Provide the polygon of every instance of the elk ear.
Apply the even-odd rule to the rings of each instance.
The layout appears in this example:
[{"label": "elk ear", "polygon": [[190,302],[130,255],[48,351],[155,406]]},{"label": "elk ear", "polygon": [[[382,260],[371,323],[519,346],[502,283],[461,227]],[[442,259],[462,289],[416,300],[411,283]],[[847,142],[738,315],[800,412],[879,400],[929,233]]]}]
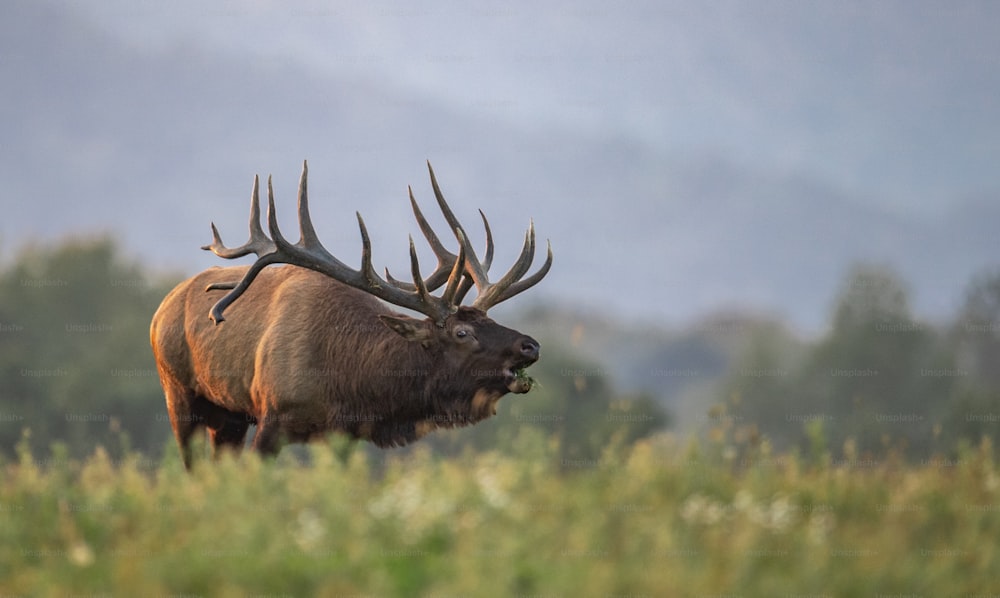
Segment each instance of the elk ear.
[{"label": "elk ear", "polygon": [[406,316],[401,316],[379,315],[379,319],[387,326],[408,341],[414,341],[425,342],[431,339],[431,332],[426,325],[424,320],[414,318]]}]

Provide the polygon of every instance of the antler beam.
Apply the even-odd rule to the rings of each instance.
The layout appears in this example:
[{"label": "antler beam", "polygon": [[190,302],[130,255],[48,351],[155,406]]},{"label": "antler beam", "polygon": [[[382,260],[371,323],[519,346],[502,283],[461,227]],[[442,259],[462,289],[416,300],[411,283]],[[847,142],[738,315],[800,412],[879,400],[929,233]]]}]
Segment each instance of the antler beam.
[{"label": "antler beam", "polygon": [[[229,248],[224,245],[216,226],[212,223],[213,243],[202,247],[225,259],[233,259],[253,253],[258,257],[238,283],[215,283],[205,290],[230,290],[211,308],[210,317],[218,324],[224,320],[223,312],[246,291],[260,272],[270,264],[285,263],[314,270],[393,304],[425,314],[441,325],[448,316],[456,310],[471,286],[476,285],[478,294],[472,306],[484,311],[538,283],[550,269],[552,258],[551,245],[545,264],[534,275],[522,280],[532,262],[535,248],[533,223],[529,224],[521,254],[511,269],[494,284],[486,277],[493,258],[494,247],[491,229],[485,215],[480,211],[486,232],[487,243],[484,260],[479,260],[462,227],[445,200],[429,162],[430,177],[438,204],[459,244],[458,255],[446,249],[425,219],[410,190],[410,200],[418,225],[438,259],[438,265],[430,276],[422,278],[412,236],[410,242],[412,284],[393,279],[386,270],[386,280],[378,275],[372,265],[371,242],[364,222],[359,212],[357,216],[362,242],[362,262],[360,270],[354,270],[329,253],[318,239],[309,214],[307,185],[308,165],[304,162],[298,193],[299,241],[293,244],[286,240],[278,227],[271,178],[268,179],[268,236],[260,226],[259,179],[255,176],[252,192],[248,241],[242,246]],[[439,298],[430,294],[442,286],[446,287]]]}]

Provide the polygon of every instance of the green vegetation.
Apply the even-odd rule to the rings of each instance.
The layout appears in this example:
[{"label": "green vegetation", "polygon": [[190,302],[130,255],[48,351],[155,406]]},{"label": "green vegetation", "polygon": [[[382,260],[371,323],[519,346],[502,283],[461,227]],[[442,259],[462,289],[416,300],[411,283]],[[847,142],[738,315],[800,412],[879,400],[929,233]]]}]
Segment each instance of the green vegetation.
[{"label": "green vegetation", "polygon": [[24,428],[31,428],[33,450],[46,452],[51,442],[60,441],[76,456],[91,454],[97,445],[116,452],[121,446],[119,440],[122,430],[143,449],[158,450],[169,427],[148,340],[150,317],[174,281],[156,280],[137,264],[124,259],[110,238],[75,239],[53,246],[25,247],[0,273],[0,452],[10,455]]},{"label": "green vegetation", "polygon": [[829,331],[814,342],[797,344],[774,334],[753,336],[739,364],[728,372],[719,408],[744,428],[744,434],[763,434],[781,448],[796,447],[806,451],[816,435],[821,435],[833,446],[841,446],[850,438],[859,451],[880,454],[892,447],[902,449],[911,460],[923,460],[940,453],[951,453],[961,440],[977,441],[983,435],[995,436],[1000,408],[1000,378],[997,367],[1000,348],[1000,272],[975,280],[967,293],[966,304],[952,325],[938,326],[916,319],[909,309],[904,283],[886,268],[861,264],[848,275],[838,298]]},{"label": "green vegetation", "polygon": [[535,385],[536,381],[533,377],[528,374],[526,368],[518,368],[514,373],[516,379],[522,382],[526,383],[528,391]]},{"label": "green vegetation", "polygon": [[[116,595],[187,596],[970,596],[988,592],[1000,568],[1000,479],[992,443],[1000,417],[1000,272],[974,279],[954,323],[931,325],[913,317],[902,280],[885,268],[861,265],[846,278],[826,333],[804,341],[774,321],[732,318],[685,331],[669,345],[651,329],[639,339],[643,350],[628,352],[631,334],[585,341],[593,329],[541,313],[548,326],[524,325],[544,346],[544,358],[528,371],[533,390],[501,400],[497,417],[474,427],[437,432],[412,447],[384,452],[334,436],[325,443],[286,448],[276,460],[262,461],[252,453],[197,462],[193,474],[184,472],[173,444],[147,336],[149,318],[175,279],[151,275],[120,256],[112,240],[101,238],[25,249],[0,269],[0,596]],[[708,399],[697,403],[700,424],[684,430],[689,442],[663,432],[671,421],[666,398],[695,391]],[[604,322],[599,334],[610,335],[616,325]]]},{"label": "green vegetation", "polygon": [[510,447],[442,459],[421,448],[408,455],[384,452],[385,462],[373,463],[363,451],[345,449],[338,440],[308,447],[306,464],[285,452],[275,461],[263,462],[253,454],[201,464],[189,476],[173,455],[156,465],[134,455],[117,462],[101,451],[80,463],[59,450],[37,462],[23,449],[18,460],[4,464],[0,481],[0,595],[369,596],[776,596],[789,595],[868,596],[886,595],[971,596],[989,588],[1000,569],[1000,475],[989,443],[963,449],[958,459],[906,466],[900,458],[835,460],[827,452],[814,460],[770,453],[765,445],[747,453],[733,447],[728,437],[706,446],[681,446],[668,438],[641,441],[630,447],[608,447],[599,459],[563,461],[557,445],[527,427]]}]

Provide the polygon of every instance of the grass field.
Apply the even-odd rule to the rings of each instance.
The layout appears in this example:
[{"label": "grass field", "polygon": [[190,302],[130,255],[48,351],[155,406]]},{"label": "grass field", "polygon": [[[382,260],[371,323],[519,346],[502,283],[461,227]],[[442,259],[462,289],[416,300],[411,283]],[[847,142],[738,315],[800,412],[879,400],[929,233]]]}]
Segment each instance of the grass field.
[{"label": "grass field", "polygon": [[64,458],[60,451],[3,463],[0,487],[0,596],[353,596],[567,596],[629,597],[652,596],[773,596],[968,597],[1000,594],[1000,478],[989,442],[963,450],[952,460],[907,465],[895,458],[802,458],[660,439],[625,449],[611,449],[597,461],[558,461],[556,448],[542,437],[526,433],[504,451],[444,459],[420,450],[406,456],[387,451],[379,462],[336,441],[309,447],[306,462],[287,451],[268,463],[250,455],[199,464],[189,476],[172,453],[160,464],[135,456],[116,463],[100,452],[82,462]]}]

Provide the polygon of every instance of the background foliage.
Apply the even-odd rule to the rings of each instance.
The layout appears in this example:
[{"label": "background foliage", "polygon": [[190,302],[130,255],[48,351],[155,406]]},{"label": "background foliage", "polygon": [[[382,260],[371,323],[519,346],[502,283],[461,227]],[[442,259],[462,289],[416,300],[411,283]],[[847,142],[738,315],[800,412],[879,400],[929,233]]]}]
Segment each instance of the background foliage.
[{"label": "background foliage", "polygon": [[31,429],[31,444],[36,450],[47,449],[51,442],[59,440],[75,455],[89,454],[100,444],[113,451],[120,448],[120,432],[137,441],[142,448],[162,447],[164,426],[169,427],[160,390],[148,340],[149,319],[172,284],[168,280],[148,275],[140,265],[126,261],[109,238],[74,239],[55,246],[25,247],[0,274],[0,447],[10,455],[24,428]]},{"label": "background foliage", "polygon": [[[427,442],[440,454],[505,446],[527,426],[557,439],[564,460],[594,460],[611,441],[630,443],[666,428],[672,421],[683,433],[699,433],[725,420],[740,437],[767,439],[780,449],[806,450],[819,439],[838,452],[849,440],[859,451],[877,454],[898,446],[909,459],[926,459],[936,454],[953,455],[958,443],[995,435],[1000,412],[1000,272],[985,272],[971,282],[952,322],[934,323],[918,320],[910,310],[905,281],[887,267],[861,263],[847,274],[832,309],[830,327],[816,339],[801,339],[776,320],[749,314],[723,314],[674,333],[655,326],[629,327],[603,317],[538,305],[506,320],[536,336],[544,348],[544,357],[531,371],[540,383],[530,394],[501,400],[498,416],[478,427],[434,433]],[[148,340],[148,323],[160,300],[181,277],[151,272],[122,256],[113,239],[98,236],[23,248],[0,268],[0,451],[10,456],[24,429],[29,429],[31,449],[44,452],[56,440],[79,458],[102,446],[114,456],[131,446],[156,459],[171,437]]]},{"label": "background foliage", "polygon": [[[991,439],[1000,420],[1000,273],[986,273],[972,281],[954,321],[934,324],[916,319],[909,307],[905,283],[888,268],[862,263],[847,275],[824,334],[803,340],[774,318],[731,314],[712,318],[679,332],[636,328],[540,306],[522,312],[517,323],[541,341],[545,356],[531,371],[541,384],[528,395],[501,400],[499,416],[472,428],[439,432],[406,449],[381,451],[334,436],[325,443],[286,448],[277,460],[263,462],[251,453],[213,463],[199,459],[193,474],[185,474],[173,446],[147,336],[150,315],[178,276],[152,274],[121,256],[112,239],[97,238],[24,248],[0,270],[0,595],[64,594],[269,596],[420,595],[701,595],[972,595],[983,592],[999,568],[1000,482]],[[684,419],[692,403],[698,416]]]},{"label": "background foliage", "polygon": [[829,330],[823,337],[796,350],[789,350],[790,341],[772,337],[757,338],[740,363],[728,373],[722,402],[737,422],[771,438],[778,446],[806,448],[812,438],[821,437],[837,448],[849,440],[860,450],[874,454],[884,453],[890,446],[902,448],[911,459],[926,459],[937,453],[949,454],[961,439],[974,442],[984,435],[994,436],[1000,420],[1000,385],[996,374],[1000,345],[1000,273],[987,274],[971,282],[964,305],[953,322],[937,326],[916,319],[910,311],[904,284],[894,273],[882,267],[862,264],[849,273],[837,300]]}]

